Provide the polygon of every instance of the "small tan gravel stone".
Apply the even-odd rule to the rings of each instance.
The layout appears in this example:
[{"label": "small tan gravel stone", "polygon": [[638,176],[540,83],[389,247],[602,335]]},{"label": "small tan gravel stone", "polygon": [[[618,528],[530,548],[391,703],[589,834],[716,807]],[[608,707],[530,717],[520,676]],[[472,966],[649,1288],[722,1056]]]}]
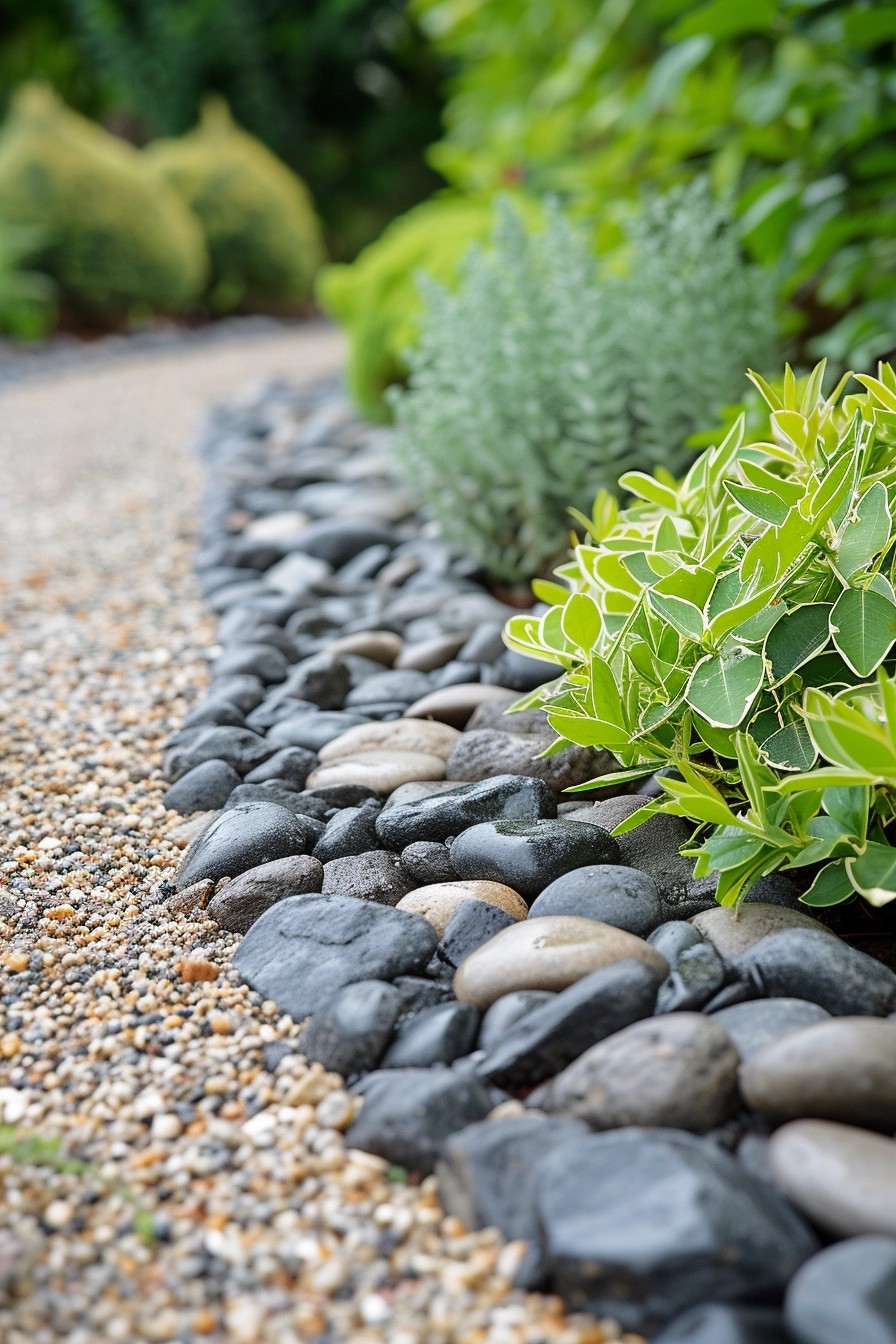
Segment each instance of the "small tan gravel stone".
[{"label": "small tan gravel stone", "polygon": [[353,758],[362,753],[376,751],[380,753],[398,751],[437,756],[446,761],[461,735],[458,730],[440,722],[400,719],[392,721],[359,724],[325,745],[317,755],[322,765],[346,758]]},{"label": "small tan gravel stone", "polygon": [[601,922],[574,916],[533,917],[505,929],[466,958],[454,977],[454,991],[458,999],[484,1009],[506,993],[523,989],[562,990],[597,969],[627,958],[635,958],[665,976],[668,972],[668,963],[652,946],[634,935]]},{"label": "small tan gravel stone", "polygon": [[381,796],[386,796],[401,785],[412,781],[443,780],[445,771],[445,762],[442,757],[420,752],[405,751],[371,750],[346,758],[340,758],[330,764],[322,765],[310,774],[307,781],[307,788],[321,788],[336,785],[362,785],[372,789]]},{"label": "small tan gravel stone", "polygon": [[455,914],[467,901],[476,900],[501,909],[518,921],[526,919],[529,910],[522,897],[510,887],[496,882],[471,880],[430,884],[416,889],[400,900],[396,908],[421,915],[431,923],[440,937]]},{"label": "small tan gravel stone", "polygon": [[368,658],[390,668],[394,665],[403,647],[403,642],[399,636],[389,631],[363,631],[341,637],[326,645],[326,652],[330,654],[352,654]]}]

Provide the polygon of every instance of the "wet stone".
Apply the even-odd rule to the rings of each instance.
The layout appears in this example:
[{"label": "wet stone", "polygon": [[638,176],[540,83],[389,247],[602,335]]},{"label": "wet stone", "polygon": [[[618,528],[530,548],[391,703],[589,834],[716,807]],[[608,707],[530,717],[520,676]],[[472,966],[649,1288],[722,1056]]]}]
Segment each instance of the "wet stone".
[{"label": "wet stone", "polygon": [[[554,816],[556,808],[553,794],[543,782],[516,775],[501,775],[480,783],[456,786],[407,803],[396,803],[387,807],[378,819],[377,831],[381,844],[399,850],[419,840],[443,842],[482,822],[504,819],[523,822]],[[506,880],[495,873],[463,873],[462,876],[485,877],[500,881]]]},{"label": "wet stone", "polygon": [[657,1000],[657,1013],[666,1013],[700,1009],[720,990],[725,981],[726,974],[725,967],[717,951],[709,943],[699,943],[682,951],[667,979],[660,988]]},{"label": "wet stone", "polygon": [[316,753],[329,742],[338,737],[350,728],[367,721],[362,715],[335,710],[318,712],[310,711],[282,720],[272,727],[267,736],[271,755],[276,747],[297,746]]},{"label": "wet stone", "polygon": [[376,847],[375,821],[380,809],[378,801],[369,800],[357,807],[340,809],[328,823],[325,832],[318,841],[313,852],[322,863],[371,851]]},{"label": "wet stone", "polygon": [[279,901],[291,896],[320,892],[323,879],[323,866],[318,860],[307,854],[278,859],[252,868],[222,884],[207,903],[207,914],[222,927],[232,932],[245,933],[264,912]]},{"label": "wet stone", "polygon": [[185,852],[175,878],[179,889],[201,880],[232,877],[275,859],[306,853],[316,842],[317,828],[309,819],[298,816],[276,803],[255,802],[223,812],[196,838]]},{"label": "wet stone", "polygon": [[647,941],[662,954],[673,968],[684,951],[701,943],[703,938],[691,922],[672,919],[661,924],[648,935]]},{"label": "wet stone", "polygon": [[662,907],[656,886],[652,878],[631,868],[609,864],[596,864],[578,868],[561,876],[544,889],[531,906],[532,916],[574,915],[598,920],[646,938],[662,920]]},{"label": "wet stone", "polygon": [[400,859],[398,855],[379,850],[374,850],[333,860],[324,864],[323,893],[355,898],[394,907],[410,890],[410,886],[401,868]]},{"label": "wet stone", "polygon": [[272,781],[279,781],[296,790],[304,790],[308,775],[317,762],[314,753],[300,747],[292,746],[276,751],[269,759],[246,775],[244,782],[248,784],[260,784]]},{"label": "wet stone", "polygon": [[780,905],[753,902],[743,904],[737,909],[719,906],[694,916],[692,922],[703,938],[714,946],[724,961],[730,963],[766,936],[792,928],[810,930],[832,936],[829,929],[811,916]]},{"label": "wet stone", "polygon": [[896,1008],[896,974],[882,964],[827,932],[793,928],[765,936],[732,963],[736,977],[751,982],[759,993],[771,997],[802,998],[818,1004],[834,1016],[884,1016]]},{"label": "wet stone", "polygon": [[451,847],[451,861],[462,877],[506,882],[531,902],[555,880],[571,870],[589,865],[614,863],[618,857],[618,848],[613,837],[598,827],[563,819],[546,819],[535,821],[491,821],[472,826],[455,840]]},{"label": "wet stone", "polygon": [[241,777],[227,761],[211,759],[196,766],[178,779],[166,792],[162,800],[163,806],[186,816],[198,812],[219,809],[224,805],[232,792],[241,782]]},{"label": "wet stone", "polygon": [[788,1285],[785,1300],[785,1321],[795,1344],[843,1344],[847,1339],[862,1344],[892,1344],[896,1336],[896,1240],[882,1236],[860,1236],[824,1249],[803,1265]]},{"label": "wet stone", "polygon": [[712,1014],[734,1042],[743,1060],[746,1060],[769,1045],[806,1027],[830,1020],[830,1014],[818,1005],[803,999],[789,998],[751,1000],[722,1008]]},{"label": "wet stone", "polygon": [[312,1014],[342,986],[366,979],[390,980],[397,976],[420,973],[431,957],[436,947],[436,934],[427,921],[374,902],[334,895],[291,897],[277,903],[254,923],[234,955],[234,965],[244,980],[266,998],[274,999],[280,1010],[298,1020]]},{"label": "wet stone", "polygon": [[189,741],[169,747],[165,752],[163,766],[165,777],[175,782],[196,766],[210,760],[226,761],[238,774],[245,774],[273,755],[274,748],[266,739],[247,729],[211,726],[189,731],[191,735]]},{"label": "wet stone", "polygon": [[729,1305],[707,1303],[692,1308],[674,1320],[654,1338],[653,1344],[793,1344],[780,1312],[773,1307]]},{"label": "wet stone", "polygon": [[516,923],[517,918],[494,905],[476,900],[466,900],[450,920],[441,938],[438,950],[439,954],[448,965],[454,968],[458,967],[468,955],[489,941],[498,933]]},{"label": "wet stone", "polygon": [[521,990],[509,993],[494,1002],[484,1014],[478,1042],[479,1048],[486,1052],[501,1043],[506,1033],[530,1013],[555,999],[557,995],[551,991],[541,990]]}]

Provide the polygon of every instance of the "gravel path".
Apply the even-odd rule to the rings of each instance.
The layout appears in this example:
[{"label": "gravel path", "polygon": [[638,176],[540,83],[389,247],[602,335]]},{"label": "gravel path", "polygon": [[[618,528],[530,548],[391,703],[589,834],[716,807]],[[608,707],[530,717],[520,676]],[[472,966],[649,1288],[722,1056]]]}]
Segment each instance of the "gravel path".
[{"label": "gravel path", "polygon": [[621,1338],[615,1328],[563,1316],[558,1301],[511,1292],[508,1282],[523,1250],[488,1233],[470,1234],[438,1207],[432,1182],[410,1187],[376,1158],[343,1149],[353,1104],[338,1078],[291,1055],[272,1071],[278,1044],[297,1036],[295,1025],[249,993],[229,970],[232,936],[167,904],[169,880],[181,852],[158,769],[160,743],[201,692],[212,629],[189,578],[200,471],[187,450],[205,407],[258,377],[313,378],[337,369],[343,352],[338,335],[320,327],[251,342],[148,356],[12,387],[0,399],[0,566],[0,1209],[0,1338],[7,1344],[232,1341],[241,1344],[352,1340],[410,1344],[597,1344]]}]

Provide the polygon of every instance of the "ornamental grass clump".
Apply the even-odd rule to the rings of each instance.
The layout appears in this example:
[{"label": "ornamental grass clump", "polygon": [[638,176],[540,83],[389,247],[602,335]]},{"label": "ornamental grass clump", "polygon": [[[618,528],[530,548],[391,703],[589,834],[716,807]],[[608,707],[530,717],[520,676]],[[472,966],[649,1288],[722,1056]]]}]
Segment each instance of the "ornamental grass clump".
[{"label": "ornamental grass clump", "polygon": [[620,483],[635,499],[623,509],[606,493],[598,495],[587,539],[556,573],[563,583],[537,582],[536,595],[549,605],[544,614],[512,618],[505,637],[512,649],[556,662],[562,674],[519,706],[541,704],[561,741],[609,749],[625,769],[599,783],[630,781],[660,770],[663,794],[616,829],[631,829],[659,811],[694,821],[697,876],[718,873],[718,900],[736,904],[758,878],[780,869],[805,870],[805,904],[831,906],[857,893],[877,907],[896,899],[896,595],[896,372],[882,364],[876,377],[856,376],[864,391],[843,396],[850,374],[824,399],[822,363],[801,386],[788,367],[780,393],[751,373],[770,410],[769,439],[745,443],[742,417],[721,444],[702,453],[679,484],[667,470],[626,474]]},{"label": "ornamental grass clump", "polygon": [[410,387],[387,393],[397,420],[396,455],[408,484],[417,491],[446,538],[462,546],[494,579],[513,584],[545,571],[563,551],[568,528],[566,505],[592,498],[595,485],[613,491],[620,474],[661,463],[680,471],[693,456],[685,439],[738,393],[744,362],[765,363],[774,347],[774,315],[768,278],[743,263],[724,212],[712,203],[702,182],[650,204],[629,230],[625,273],[602,272],[586,239],[555,206],[548,206],[544,230],[532,233],[509,203],[500,201],[491,250],[473,246],[463,264],[457,293],[424,276],[420,281],[425,304],[418,348],[410,352]]}]

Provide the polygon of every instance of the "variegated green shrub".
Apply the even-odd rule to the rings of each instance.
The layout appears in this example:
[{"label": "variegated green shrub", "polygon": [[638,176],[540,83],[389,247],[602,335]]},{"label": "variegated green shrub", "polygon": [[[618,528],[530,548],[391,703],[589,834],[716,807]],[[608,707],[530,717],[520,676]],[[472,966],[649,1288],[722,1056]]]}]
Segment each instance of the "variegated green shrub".
[{"label": "variegated green shrub", "polygon": [[810,905],[832,905],[858,892],[877,905],[896,898],[896,851],[890,848],[896,814],[896,595],[893,588],[896,503],[896,372],[882,364],[876,377],[857,376],[863,392],[843,395],[850,374],[826,400],[822,395],[823,363],[801,386],[788,367],[780,394],[752,374],[770,409],[769,441],[744,443],[743,422],[699,457],[679,484],[666,472],[626,474],[620,484],[635,497],[623,510],[608,495],[598,495],[588,537],[556,575],[565,583],[537,583],[536,594],[551,605],[544,614],[513,617],[506,633],[510,647],[558,663],[562,675],[523,703],[542,703],[560,740],[609,749],[624,767],[616,781],[662,771],[663,797],[637,812],[624,829],[659,811],[693,819],[698,873],[719,872],[718,900],[736,903],[759,877],[782,868],[806,868],[814,880],[803,898]]}]

